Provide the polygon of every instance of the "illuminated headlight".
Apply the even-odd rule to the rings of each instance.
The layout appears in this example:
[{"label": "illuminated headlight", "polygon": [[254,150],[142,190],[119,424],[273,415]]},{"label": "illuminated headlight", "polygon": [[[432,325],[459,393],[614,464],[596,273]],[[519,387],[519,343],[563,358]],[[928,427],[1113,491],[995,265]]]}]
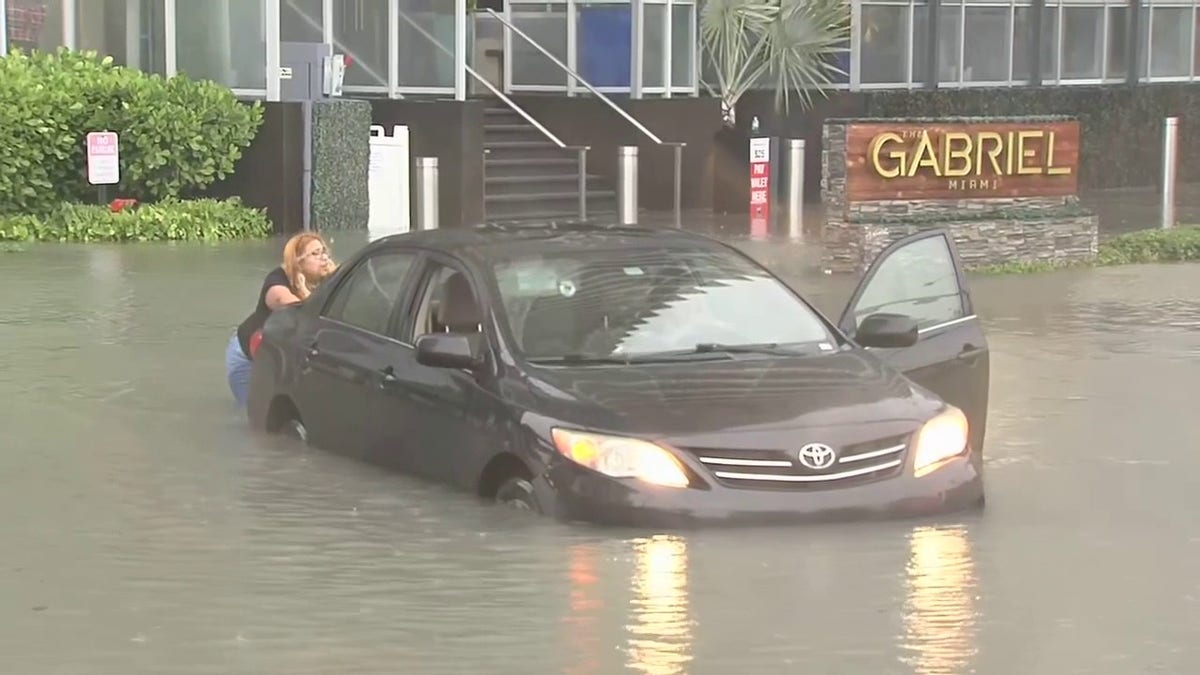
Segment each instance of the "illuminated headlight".
[{"label": "illuminated headlight", "polygon": [[666,449],[649,442],[631,438],[594,434],[555,428],[552,432],[553,441],[559,453],[579,464],[614,478],[635,478],[648,483],[670,487],[688,487],[689,480],[678,460]]},{"label": "illuminated headlight", "polygon": [[967,449],[969,427],[967,419],[961,410],[950,405],[945,411],[926,422],[917,434],[916,447],[914,458],[914,475],[918,477],[931,473],[939,468],[942,463],[963,453]]}]

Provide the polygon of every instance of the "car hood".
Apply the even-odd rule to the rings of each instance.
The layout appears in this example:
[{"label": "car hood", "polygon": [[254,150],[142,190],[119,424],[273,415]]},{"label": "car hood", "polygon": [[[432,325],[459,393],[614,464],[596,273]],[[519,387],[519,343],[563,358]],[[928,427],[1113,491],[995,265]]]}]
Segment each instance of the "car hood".
[{"label": "car hood", "polygon": [[866,352],[848,350],[832,354],[784,357],[741,356],[725,360],[619,366],[531,369],[528,383],[537,401],[538,412],[562,424],[686,443],[727,443],[729,435],[772,436],[775,431],[808,428],[858,427],[855,436],[873,426],[910,429],[939,410],[942,402]]}]

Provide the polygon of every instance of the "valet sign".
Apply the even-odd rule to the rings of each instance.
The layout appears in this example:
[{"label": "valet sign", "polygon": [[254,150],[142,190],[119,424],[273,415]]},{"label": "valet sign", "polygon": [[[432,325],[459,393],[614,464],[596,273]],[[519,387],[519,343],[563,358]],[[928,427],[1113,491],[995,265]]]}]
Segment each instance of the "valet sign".
[{"label": "valet sign", "polygon": [[769,221],[770,207],[770,138],[750,138],[750,214],[752,230],[765,229]]},{"label": "valet sign", "polygon": [[87,175],[89,183],[93,185],[112,185],[120,182],[119,154],[118,135],[114,132],[89,132],[86,138],[86,157]]}]

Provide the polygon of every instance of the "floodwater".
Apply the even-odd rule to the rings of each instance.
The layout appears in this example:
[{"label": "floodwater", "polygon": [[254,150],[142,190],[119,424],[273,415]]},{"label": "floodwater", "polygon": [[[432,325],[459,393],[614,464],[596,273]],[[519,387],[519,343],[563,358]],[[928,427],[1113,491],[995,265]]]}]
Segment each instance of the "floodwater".
[{"label": "floodwater", "polygon": [[[0,548],[0,671],[13,674],[316,673],[780,673],[1065,675],[1200,672],[1200,422],[1200,265],[1131,267],[973,280],[993,351],[992,407],[986,448],[989,501],[985,513],[915,521],[673,533],[564,525],[480,504],[471,498],[323,453],[250,435],[232,411],[223,371],[223,349],[281,243],[212,245],[46,246],[0,256]],[[755,253],[804,288],[824,289],[820,303],[834,312],[842,287],[808,271],[804,247],[759,244]],[[358,245],[342,235],[333,248],[343,258]]]}]

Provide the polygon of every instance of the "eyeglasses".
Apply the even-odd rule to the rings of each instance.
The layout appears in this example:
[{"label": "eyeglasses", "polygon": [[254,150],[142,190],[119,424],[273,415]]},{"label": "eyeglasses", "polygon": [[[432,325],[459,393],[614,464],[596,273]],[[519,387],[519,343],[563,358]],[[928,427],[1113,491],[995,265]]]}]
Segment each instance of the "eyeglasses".
[{"label": "eyeglasses", "polygon": [[300,256],[301,259],[309,257],[320,258],[329,258],[329,252],[323,249],[319,249],[321,250],[314,251],[304,254]]}]

